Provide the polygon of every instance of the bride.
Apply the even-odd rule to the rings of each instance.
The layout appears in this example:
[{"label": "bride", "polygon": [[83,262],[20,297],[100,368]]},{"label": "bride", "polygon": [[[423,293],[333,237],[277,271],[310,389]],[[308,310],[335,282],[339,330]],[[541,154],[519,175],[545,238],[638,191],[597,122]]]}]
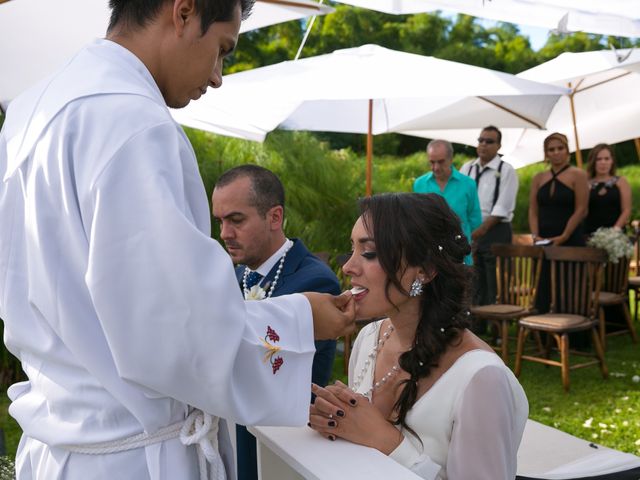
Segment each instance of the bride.
[{"label": "bride", "polygon": [[358,318],[386,317],[363,328],[355,341],[349,367],[349,386],[340,383],[324,388],[312,386],[317,398],[311,408],[309,425],[330,440],[341,438],[380,450],[426,479],[475,480],[514,479],[516,474],[516,455],[528,414],[527,398],[516,378],[489,346],[468,330],[469,320],[467,310],[468,287],[472,271],[462,263],[470,249],[457,218],[441,196],[434,194],[386,194],[362,199],[360,205],[361,215],[353,227],[351,238],[353,253],[342,269],[351,279]]}]

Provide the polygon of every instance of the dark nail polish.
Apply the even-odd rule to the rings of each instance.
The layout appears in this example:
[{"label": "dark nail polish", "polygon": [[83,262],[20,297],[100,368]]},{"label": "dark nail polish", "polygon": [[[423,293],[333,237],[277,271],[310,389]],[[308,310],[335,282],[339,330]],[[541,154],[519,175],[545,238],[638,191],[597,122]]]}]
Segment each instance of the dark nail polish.
[{"label": "dark nail polish", "polygon": [[340,410],[339,409],[336,413],[336,415],[340,417],[344,417],[345,415],[344,411]]},{"label": "dark nail polish", "polygon": [[349,402],[351,405],[355,406],[356,404],[356,400],[354,399],[350,399]]},{"label": "dark nail polish", "polygon": [[333,427],[335,427],[337,425],[335,421],[333,420],[331,420],[328,422],[328,426]]},{"label": "dark nail polish", "polygon": [[328,438],[331,441],[335,441],[336,437],[333,435],[329,435]]},{"label": "dark nail polish", "polygon": [[311,423],[309,421],[307,424],[308,427],[311,427]]}]

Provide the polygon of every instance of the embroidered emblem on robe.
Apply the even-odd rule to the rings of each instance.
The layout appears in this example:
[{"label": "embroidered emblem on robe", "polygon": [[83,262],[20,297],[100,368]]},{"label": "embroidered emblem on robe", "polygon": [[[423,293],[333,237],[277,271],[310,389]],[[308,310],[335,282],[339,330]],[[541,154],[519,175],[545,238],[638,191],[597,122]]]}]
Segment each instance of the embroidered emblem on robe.
[{"label": "embroidered emblem on robe", "polygon": [[272,368],[273,375],[275,375],[279,369],[280,369],[284,362],[283,358],[280,356],[274,356],[279,352],[282,347],[272,344],[280,341],[280,338],[276,331],[269,326],[267,326],[267,330],[264,339],[261,339],[264,345],[267,350],[264,357],[264,363],[269,362]]}]

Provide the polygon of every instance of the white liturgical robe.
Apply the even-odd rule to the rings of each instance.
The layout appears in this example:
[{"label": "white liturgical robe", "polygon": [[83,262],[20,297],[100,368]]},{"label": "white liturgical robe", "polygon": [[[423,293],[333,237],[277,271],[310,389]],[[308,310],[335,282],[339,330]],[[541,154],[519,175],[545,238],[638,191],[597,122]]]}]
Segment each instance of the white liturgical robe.
[{"label": "white liturgical robe", "polygon": [[198,479],[198,467],[194,447],[184,447],[177,438],[122,453],[91,455],[69,452],[66,446],[112,441],[145,432],[150,433],[184,419],[190,406],[243,424],[302,425],[307,421],[314,344],[310,303],[301,294],[258,302],[244,302],[236,281],[231,260],[219,244],[210,238],[210,210],[193,149],[180,126],[174,122],[149,71],[133,53],[110,41],[100,39],[83,50],[59,72],[10,103],[0,140],[0,317],[5,321],[5,344],[21,361],[29,380],[10,387],[10,412],[25,432],[17,456],[18,478],[83,480],[94,479]]}]

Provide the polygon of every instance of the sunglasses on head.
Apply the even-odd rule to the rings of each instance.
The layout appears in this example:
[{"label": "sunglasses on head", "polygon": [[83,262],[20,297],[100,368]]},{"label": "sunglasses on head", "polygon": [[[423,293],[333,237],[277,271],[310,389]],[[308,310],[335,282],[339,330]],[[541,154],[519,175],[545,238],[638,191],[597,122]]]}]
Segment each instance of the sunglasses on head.
[{"label": "sunglasses on head", "polygon": [[490,145],[496,143],[496,141],[495,139],[480,137],[477,140],[479,144],[482,143]]}]

